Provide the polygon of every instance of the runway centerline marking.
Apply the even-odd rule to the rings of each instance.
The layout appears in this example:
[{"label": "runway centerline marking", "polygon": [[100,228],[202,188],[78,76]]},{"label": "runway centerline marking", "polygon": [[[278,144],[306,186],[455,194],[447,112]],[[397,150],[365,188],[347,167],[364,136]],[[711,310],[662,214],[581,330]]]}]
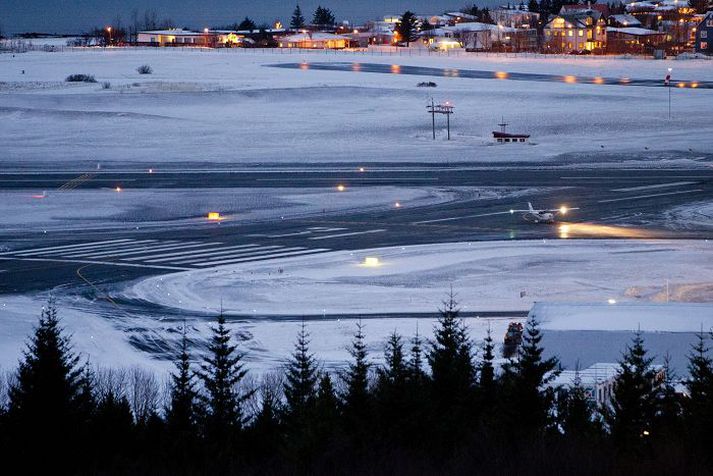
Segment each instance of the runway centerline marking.
[{"label": "runway centerline marking", "polygon": [[697,182],[685,181],[681,181],[679,182],[675,182],[659,184],[648,185],[632,187],[614,189],[610,190],[616,192],[620,192],[641,191],[651,189],[656,189],[674,187],[694,184]]},{"label": "runway centerline marking", "polygon": [[377,233],[387,231],[384,229],[374,229],[376,230],[371,230],[355,232],[341,233],[336,234],[319,236],[308,238],[310,240],[319,240],[335,238],[353,236]]},{"label": "runway centerline marking", "polygon": [[607,203],[624,201],[641,199],[675,195],[702,192],[704,189],[694,189],[690,190],[678,191],[664,193],[643,195],[624,197],[615,199],[611,199],[601,200],[597,203]]},{"label": "runway centerline marking", "polygon": [[452,221],[470,218],[482,217],[500,215],[507,214],[511,213],[508,211],[504,211],[500,212],[496,212],[479,214],[468,215],[455,217],[450,217],[446,218],[414,222],[410,223],[414,225],[422,224],[435,223],[439,222]]}]

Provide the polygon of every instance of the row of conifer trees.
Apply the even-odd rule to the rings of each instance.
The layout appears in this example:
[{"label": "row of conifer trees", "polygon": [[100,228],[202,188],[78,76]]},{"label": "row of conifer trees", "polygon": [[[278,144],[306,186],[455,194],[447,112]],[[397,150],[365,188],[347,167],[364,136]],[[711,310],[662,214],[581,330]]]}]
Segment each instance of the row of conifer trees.
[{"label": "row of conifer trees", "polygon": [[500,365],[490,332],[480,347],[473,345],[452,295],[443,305],[431,341],[417,336],[407,340],[393,332],[384,345],[384,365],[371,364],[361,322],[350,345],[351,358],[343,372],[326,372],[309,349],[310,338],[304,322],[300,328],[292,355],[282,369],[251,385],[244,355],[232,337],[224,316],[219,316],[206,349],[199,353],[183,325],[183,334],[165,399],[130,400],[126,384],[102,385],[93,366],[80,361],[62,327],[52,300],[45,308],[16,370],[12,373],[0,411],[0,460],[6,468],[23,468],[17,474],[32,474],[49,464],[52,474],[554,474],[710,474],[713,467],[713,365],[706,346],[709,336],[701,334],[690,352],[686,396],[677,390],[673,370],[665,363],[666,379],[657,381],[640,332],[622,354],[613,400],[597,409],[578,379],[566,390],[548,385],[561,368],[556,357],[545,358],[537,321],[529,319],[517,355]]}]

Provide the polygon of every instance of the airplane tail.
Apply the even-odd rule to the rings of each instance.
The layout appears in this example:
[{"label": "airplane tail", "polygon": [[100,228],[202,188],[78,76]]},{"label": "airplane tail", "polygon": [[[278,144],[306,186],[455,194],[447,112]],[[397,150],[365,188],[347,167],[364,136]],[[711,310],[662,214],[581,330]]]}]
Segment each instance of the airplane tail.
[{"label": "airplane tail", "polygon": [[530,212],[534,212],[535,211],[531,203],[532,202],[528,202],[528,208]]}]

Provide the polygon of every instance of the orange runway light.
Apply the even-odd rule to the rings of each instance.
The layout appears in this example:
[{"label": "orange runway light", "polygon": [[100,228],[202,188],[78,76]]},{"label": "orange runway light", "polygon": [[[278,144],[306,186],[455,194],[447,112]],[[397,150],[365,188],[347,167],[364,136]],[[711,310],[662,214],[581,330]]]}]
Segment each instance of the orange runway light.
[{"label": "orange runway light", "polygon": [[564,77],[564,81],[569,84],[573,84],[577,82],[577,80],[576,76],[570,75],[568,75]]},{"label": "orange runway light", "polygon": [[495,77],[498,79],[508,79],[509,75],[507,72],[497,71],[499,72],[495,72]]},{"label": "orange runway light", "polygon": [[604,84],[604,79],[601,77],[597,77],[593,78],[593,84],[600,84],[598,85]]}]

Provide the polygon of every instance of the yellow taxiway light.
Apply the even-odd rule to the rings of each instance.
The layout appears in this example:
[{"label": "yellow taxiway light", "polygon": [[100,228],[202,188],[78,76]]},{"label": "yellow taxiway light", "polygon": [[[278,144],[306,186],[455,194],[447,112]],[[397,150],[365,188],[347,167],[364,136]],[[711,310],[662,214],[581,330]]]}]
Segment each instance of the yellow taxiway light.
[{"label": "yellow taxiway light", "polygon": [[222,220],[222,218],[219,212],[209,212],[207,216],[207,219],[210,221],[218,221]]},{"label": "yellow taxiway light", "polygon": [[363,262],[363,266],[368,267],[377,267],[381,265],[380,261],[378,257],[366,257]]}]

